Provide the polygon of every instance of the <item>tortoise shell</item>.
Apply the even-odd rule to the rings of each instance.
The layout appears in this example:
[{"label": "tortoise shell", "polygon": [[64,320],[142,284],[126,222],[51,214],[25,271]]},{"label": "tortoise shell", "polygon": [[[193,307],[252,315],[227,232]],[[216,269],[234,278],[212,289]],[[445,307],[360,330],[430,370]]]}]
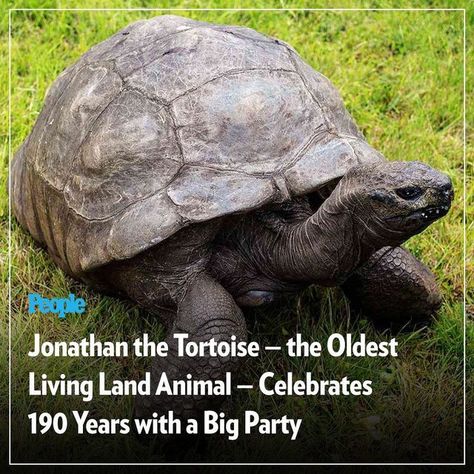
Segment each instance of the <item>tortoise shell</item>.
[{"label": "tortoise shell", "polygon": [[161,16],[149,20],[136,22],[91,49],[58,77],[48,92],[44,106],[31,133],[16,155],[12,167],[14,212],[22,225],[40,242],[47,246],[54,259],[70,274],[79,275],[112,261],[130,258],[166,239],[187,225],[235,213],[244,213],[273,202],[281,202],[310,192],[343,175],[354,165],[382,160],[383,156],[368,145],[347,112],[337,91],[327,78],[312,69],[285,43],[242,27],[209,24],[175,16]]}]

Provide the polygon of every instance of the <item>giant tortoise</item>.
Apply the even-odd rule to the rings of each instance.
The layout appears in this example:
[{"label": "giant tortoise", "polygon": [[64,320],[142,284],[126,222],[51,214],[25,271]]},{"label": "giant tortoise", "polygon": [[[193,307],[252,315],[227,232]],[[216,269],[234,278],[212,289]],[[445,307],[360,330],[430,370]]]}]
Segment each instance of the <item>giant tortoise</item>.
[{"label": "giant tortoise", "polygon": [[[12,198],[14,215],[35,240],[44,245],[55,262],[70,275],[105,291],[125,296],[164,318],[171,355],[154,360],[151,379],[155,384],[165,370],[170,379],[196,378],[217,380],[238,367],[236,359],[225,357],[176,358],[174,332],[188,333],[190,340],[246,340],[247,330],[241,307],[265,304],[314,284],[328,287],[341,286],[352,302],[367,314],[384,318],[423,318],[437,310],[441,299],[432,273],[400,244],[449,212],[453,194],[450,178],[420,162],[389,161],[365,141],[331,82],[304,62],[288,44],[244,27],[216,25],[174,16],[162,16],[131,24],[87,52],[57,78],[50,90],[33,130],[15,156],[12,167]],[[144,417],[155,411],[174,409],[179,416],[188,417],[220,404],[223,397],[138,397],[135,416]]]}]

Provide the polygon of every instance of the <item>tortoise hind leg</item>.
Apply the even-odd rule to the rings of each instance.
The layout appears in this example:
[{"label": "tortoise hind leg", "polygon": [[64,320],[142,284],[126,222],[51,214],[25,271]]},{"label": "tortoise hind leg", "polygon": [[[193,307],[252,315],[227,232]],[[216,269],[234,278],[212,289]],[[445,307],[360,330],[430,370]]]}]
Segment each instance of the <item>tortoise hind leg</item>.
[{"label": "tortoise hind leg", "polygon": [[[166,340],[169,347],[168,356],[164,358],[155,358],[152,364],[151,377],[151,384],[153,393],[161,376],[165,372],[171,384],[173,380],[186,380],[187,374],[191,374],[194,380],[224,380],[226,372],[234,371],[237,367],[239,360],[222,357],[201,357],[189,358],[177,356],[177,341],[172,335],[176,333],[187,333],[189,337],[186,341],[206,341],[213,338],[217,341],[230,340],[232,335],[236,336],[237,341],[247,340],[247,334],[244,316],[229,293],[217,282],[205,274],[200,274],[189,285],[182,300],[178,306],[177,315],[168,333]],[[160,395],[137,397],[135,404],[135,417],[140,418],[149,416],[155,411],[160,414],[166,413],[171,409],[177,417],[184,420],[193,417],[198,419],[204,410],[211,409],[217,409],[225,400],[224,396],[176,396]]]},{"label": "tortoise hind leg", "polygon": [[441,296],[433,274],[427,267],[406,250],[400,247],[384,247],[378,251],[345,282],[342,288],[353,304],[374,320],[399,323],[425,321],[438,310],[441,304]]}]

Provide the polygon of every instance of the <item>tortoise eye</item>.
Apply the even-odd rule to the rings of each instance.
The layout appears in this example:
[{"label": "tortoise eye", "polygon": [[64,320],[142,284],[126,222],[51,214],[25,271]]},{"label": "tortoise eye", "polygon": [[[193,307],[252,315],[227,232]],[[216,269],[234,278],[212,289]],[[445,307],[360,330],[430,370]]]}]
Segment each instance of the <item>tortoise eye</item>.
[{"label": "tortoise eye", "polygon": [[412,200],[417,198],[421,196],[423,193],[422,189],[416,186],[408,186],[406,187],[397,189],[396,194],[400,197],[407,200]]}]

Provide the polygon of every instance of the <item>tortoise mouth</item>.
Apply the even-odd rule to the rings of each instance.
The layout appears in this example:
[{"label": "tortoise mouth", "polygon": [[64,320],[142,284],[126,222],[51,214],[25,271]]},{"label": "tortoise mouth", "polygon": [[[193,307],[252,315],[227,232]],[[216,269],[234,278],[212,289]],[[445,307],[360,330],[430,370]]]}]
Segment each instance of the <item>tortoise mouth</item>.
[{"label": "tortoise mouth", "polygon": [[437,206],[428,206],[414,212],[409,215],[415,217],[416,217],[423,221],[428,222],[436,220],[442,217],[448,213],[450,206],[445,204]]},{"label": "tortoise mouth", "polygon": [[433,205],[418,209],[408,214],[404,215],[399,215],[388,218],[387,220],[393,222],[404,222],[408,224],[424,223],[430,223],[446,215],[450,208],[450,204],[442,204],[434,206]]}]

